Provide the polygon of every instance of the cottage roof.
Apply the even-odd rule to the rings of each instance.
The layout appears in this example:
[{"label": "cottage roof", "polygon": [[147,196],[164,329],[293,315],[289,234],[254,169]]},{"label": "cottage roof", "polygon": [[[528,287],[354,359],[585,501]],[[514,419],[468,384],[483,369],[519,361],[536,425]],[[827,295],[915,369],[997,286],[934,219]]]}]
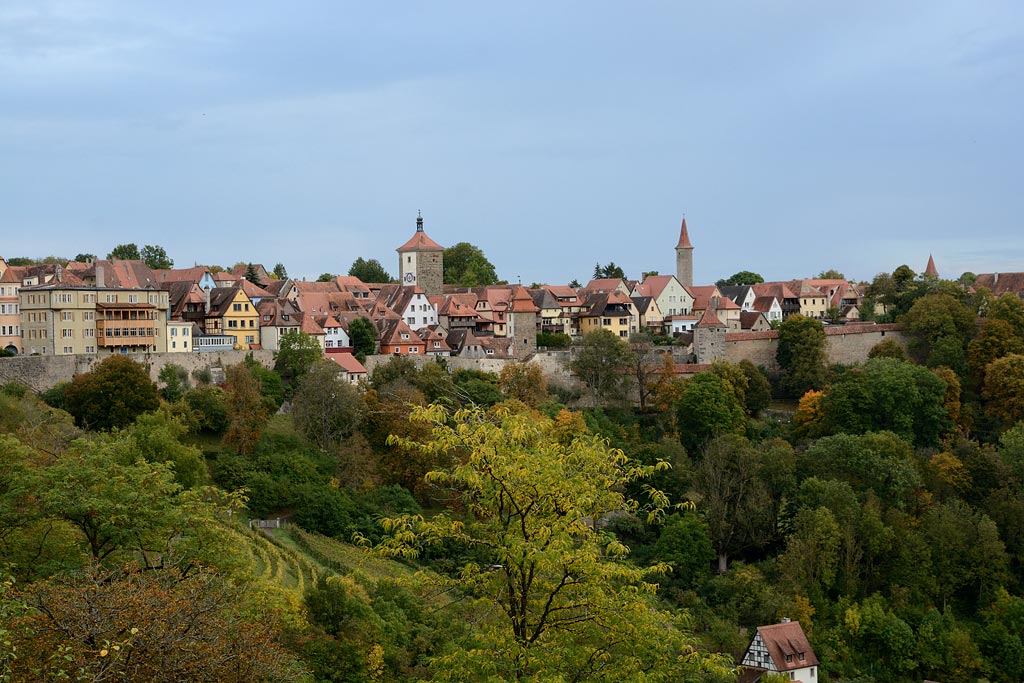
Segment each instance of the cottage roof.
[{"label": "cottage roof", "polygon": [[589,294],[594,293],[614,291],[620,287],[625,282],[620,278],[600,278],[592,279],[582,290]]},{"label": "cottage roof", "polygon": [[673,275],[649,275],[638,285],[633,289],[634,293],[644,296],[648,296],[656,298],[660,297],[668,285],[673,281],[679,282]]},{"label": "cottage roof", "polygon": [[238,287],[223,287],[221,288],[215,288],[210,291],[210,307],[206,317],[221,317],[229,310],[237,295],[242,290]]},{"label": "cottage roof", "polygon": [[[777,669],[781,672],[818,665],[818,660],[799,622],[795,621],[788,621],[782,623],[758,627],[757,632],[761,637],[768,652]],[[805,657],[802,661],[798,658],[801,654]],[[786,661],[788,654],[790,661]]]},{"label": "cottage roof", "polygon": [[767,325],[767,320],[762,312],[758,311],[741,311],[740,316],[740,328],[745,330],[752,329],[757,325],[759,320],[764,319]]},{"label": "cottage roof", "polygon": [[696,327],[706,328],[719,327],[727,327],[718,317],[712,307],[709,306],[705,309],[701,318]]},{"label": "cottage roof", "polygon": [[518,286],[513,294],[509,310],[513,313],[535,313],[539,311],[528,291],[523,286]]},{"label": "cottage roof", "polygon": [[1024,296],[1024,272],[1012,272],[1008,273],[988,273],[978,274],[974,284],[975,288],[984,287],[990,290],[992,294],[998,296],[1008,292],[1016,294],[1019,296]]},{"label": "cottage roof", "polygon": [[333,353],[328,355],[329,360],[333,361],[349,374],[354,375],[367,375],[367,370],[363,364],[350,353]]},{"label": "cottage roof", "polygon": [[209,270],[206,266],[196,266],[191,268],[176,269],[156,270],[152,271],[156,277],[158,282],[165,282],[186,281],[198,283]]},{"label": "cottage roof", "polygon": [[758,296],[754,299],[753,306],[753,310],[758,312],[765,313],[770,312],[774,304],[778,300],[773,296]]}]

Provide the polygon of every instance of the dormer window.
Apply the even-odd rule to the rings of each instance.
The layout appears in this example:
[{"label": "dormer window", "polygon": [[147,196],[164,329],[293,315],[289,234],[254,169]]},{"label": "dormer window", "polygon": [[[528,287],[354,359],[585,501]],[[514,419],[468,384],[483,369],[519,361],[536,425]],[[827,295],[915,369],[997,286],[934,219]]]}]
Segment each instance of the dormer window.
[{"label": "dormer window", "polygon": [[791,654],[788,654],[784,656],[787,663],[791,663],[793,660],[793,658]]},{"label": "dormer window", "polygon": [[410,338],[410,335],[407,333],[401,333],[401,339],[406,340]]}]

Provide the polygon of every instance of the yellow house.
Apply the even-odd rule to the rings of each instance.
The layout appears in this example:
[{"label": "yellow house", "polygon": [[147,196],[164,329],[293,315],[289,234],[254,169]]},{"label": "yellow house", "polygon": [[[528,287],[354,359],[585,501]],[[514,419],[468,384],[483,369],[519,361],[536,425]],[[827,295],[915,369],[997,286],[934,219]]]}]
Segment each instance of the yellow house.
[{"label": "yellow house", "polygon": [[235,345],[243,349],[261,348],[259,314],[255,306],[241,287],[216,288],[210,291],[204,323],[204,330],[207,335],[228,335],[236,337]]},{"label": "yellow house", "polygon": [[829,304],[828,295],[806,281],[799,281],[794,283],[793,290],[798,292],[801,315],[811,318],[820,319],[825,318]]},{"label": "yellow house", "polygon": [[192,340],[192,331],[194,323],[184,320],[171,320],[167,322],[167,347],[166,351],[170,353],[186,353],[194,351]]},{"label": "yellow house", "polygon": [[579,334],[584,335],[600,329],[605,329],[610,331],[618,337],[629,338],[632,322],[636,315],[636,311],[632,300],[625,294],[620,291],[614,290],[589,295],[584,303],[584,310],[578,314]]},{"label": "yellow house", "polygon": [[47,355],[159,352],[166,351],[166,315],[168,308],[167,292],[153,289],[103,288],[52,282],[48,284],[21,288],[19,294],[25,353]]}]

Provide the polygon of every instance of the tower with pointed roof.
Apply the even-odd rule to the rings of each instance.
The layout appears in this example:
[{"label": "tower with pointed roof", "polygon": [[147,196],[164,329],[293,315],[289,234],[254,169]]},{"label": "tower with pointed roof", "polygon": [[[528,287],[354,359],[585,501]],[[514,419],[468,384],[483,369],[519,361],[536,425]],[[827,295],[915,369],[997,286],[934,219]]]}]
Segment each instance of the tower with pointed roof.
[{"label": "tower with pointed roof", "polygon": [[538,309],[526,288],[520,285],[513,289],[511,300],[509,306],[509,335],[515,340],[515,348],[517,357],[522,359],[536,352],[537,320]]},{"label": "tower with pointed roof", "polygon": [[700,320],[694,328],[693,345],[697,364],[708,364],[725,357],[725,337],[728,329],[726,324],[721,321],[716,312],[718,301],[714,297],[705,310]]},{"label": "tower with pointed roof", "polygon": [[926,268],[923,275],[933,278],[938,278],[939,276],[937,269],[934,262],[933,256],[930,254]]},{"label": "tower with pointed roof", "polygon": [[428,237],[424,231],[422,214],[418,214],[416,225],[416,232],[407,242],[397,249],[399,260],[399,271],[400,283],[404,286],[419,286],[427,296],[443,295],[443,256],[444,248]]},{"label": "tower with pointed roof", "polygon": [[691,287],[693,284],[693,254],[694,248],[689,239],[685,215],[682,220],[679,239],[675,248],[676,252],[677,280],[686,287]]}]

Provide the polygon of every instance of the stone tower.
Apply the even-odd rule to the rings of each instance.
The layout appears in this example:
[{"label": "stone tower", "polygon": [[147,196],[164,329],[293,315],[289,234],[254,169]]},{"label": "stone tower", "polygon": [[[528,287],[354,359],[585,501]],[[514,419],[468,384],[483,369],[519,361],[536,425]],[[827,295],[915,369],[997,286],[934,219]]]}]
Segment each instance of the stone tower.
[{"label": "stone tower", "polygon": [[396,250],[399,256],[399,276],[401,285],[406,286],[418,285],[427,296],[443,294],[443,256],[444,248],[428,237],[424,231],[422,214],[417,217],[415,234],[407,242]]},{"label": "stone tower", "polygon": [[718,317],[715,311],[717,300],[708,305],[703,314],[701,319],[694,328],[694,344],[697,364],[708,364],[725,357],[725,339],[728,328]]},{"label": "stone tower", "polygon": [[509,307],[509,336],[515,341],[516,356],[521,360],[536,352],[536,338],[537,334],[536,317],[539,310],[527,290],[520,285],[513,289],[512,296]]},{"label": "stone tower", "polygon": [[677,280],[686,287],[693,287],[693,254],[694,248],[690,241],[688,234],[685,215],[682,220],[679,240],[675,248],[676,252]]}]

